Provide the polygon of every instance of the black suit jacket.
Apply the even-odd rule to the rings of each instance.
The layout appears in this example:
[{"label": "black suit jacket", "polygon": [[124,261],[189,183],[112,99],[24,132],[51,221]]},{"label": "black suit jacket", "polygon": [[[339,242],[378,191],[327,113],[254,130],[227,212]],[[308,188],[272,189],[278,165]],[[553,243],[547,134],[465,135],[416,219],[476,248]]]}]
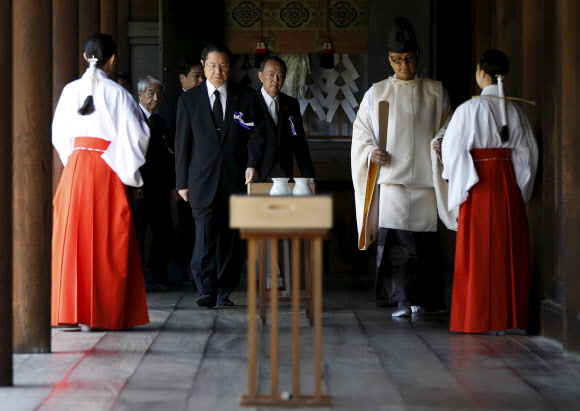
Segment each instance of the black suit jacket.
[{"label": "black suit jacket", "polygon": [[144,117],[149,125],[150,129],[150,139],[145,159],[145,163],[140,169],[141,174],[144,182],[144,189],[148,190],[157,190],[170,191],[174,185],[174,179],[173,156],[168,146],[165,136],[166,129],[164,119],[158,115],[154,113],[149,117],[154,121],[148,120],[146,114],[143,113]]},{"label": "black suit jacket", "polygon": [[[257,94],[264,118],[264,133],[266,137],[266,146],[264,158],[260,172],[259,181],[268,181],[270,172],[276,163],[280,164],[286,178],[293,178],[293,156],[295,157],[302,176],[311,178],[315,178],[314,168],[305,135],[302,118],[298,101],[294,98],[283,93],[279,93],[279,102],[278,125],[274,123],[260,89]],[[294,126],[296,135],[293,135],[290,121]]]},{"label": "black suit jacket", "polygon": [[181,87],[178,92],[169,97],[164,100],[162,105],[159,110],[159,115],[164,119],[166,127],[166,131],[165,135],[168,146],[173,152],[174,148],[174,144],[176,127],[176,117],[178,101],[180,96],[184,91]]},{"label": "black suit jacket", "polygon": [[[175,140],[176,182],[176,189],[189,189],[189,196],[192,207],[201,208],[210,206],[216,194],[221,175],[222,190],[227,195],[245,192],[245,168],[252,167],[259,171],[262,163],[264,146],[264,138],[261,133],[262,115],[258,106],[256,93],[253,89],[228,81],[224,125],[220,136],[217,131],[214,124],[206,82],[189,90],[181,95],[178,103]],[[246,123],[254,122],[255,125],[248,130],[234,121],[234,112],[243,113]]]}]

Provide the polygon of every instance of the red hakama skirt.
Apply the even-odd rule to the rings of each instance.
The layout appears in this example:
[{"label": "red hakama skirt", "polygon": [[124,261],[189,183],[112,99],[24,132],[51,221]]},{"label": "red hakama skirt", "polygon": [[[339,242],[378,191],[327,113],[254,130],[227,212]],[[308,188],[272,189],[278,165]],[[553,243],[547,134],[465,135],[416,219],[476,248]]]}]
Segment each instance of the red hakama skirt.
[{"label": "red hakama skirt", "polygon": [[450,325],[450,330],[458,332],[483,333],[493,330],[526,329],[528,325],[528,316],[530,285],[528,231],[526,210],[510,159],[511,149],[496,148],[492,149],[473,149],[471,153],[479,179],[478,183],[471,188],[468,198],[460,207],[457,238]]},{"label": "red hakama skirt", "polygon": [[68,161],[55,194],[52,247],[52,288],[51,325],[83,324],[96,328],[119,330],[149,323],[143,273],[129,204],[125,187],[117,175],[101,157],[111,142],[97,138],[79,137],[75,139],[75,148]]}]

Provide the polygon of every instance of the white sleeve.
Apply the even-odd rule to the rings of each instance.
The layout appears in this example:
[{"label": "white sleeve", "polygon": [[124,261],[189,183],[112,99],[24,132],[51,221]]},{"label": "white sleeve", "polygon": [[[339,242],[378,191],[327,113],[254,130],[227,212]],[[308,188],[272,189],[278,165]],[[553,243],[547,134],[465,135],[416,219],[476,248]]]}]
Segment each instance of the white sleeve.
[{"label": "white sleeve", "polygon": [[517,183],[521,191],[524,202],[528,202],[532,194],[538,162],[538,148],[535,138],[528,120],[523,111],[517,110],[519,121],[519,127],[512,131],[513,135],[509,138],[514,138],[517,143],[512,149],[511,160],[513,165]]},{"label": "white sleeve", "polygon": [[58,153],[63,165],[66,166],[69,157],[73,150],[74,135],[67,113],[71,113],[71,108],[69,108],[75,100],[70,97],[70,88],[67,84],[63,90],[56,108],[52,124],[52,143]]},{"label": "white sleeve", "polygon": [[119,177],[123,183],[130,186],[139,187],[143,185],[143,181],[139,169],[145,162],[145,157],[149,141],[150,131],[139,108],[128,91],[123,90],[116,93],[116,108],[112,120],[117,133],[112,140],[107,150],[102,156],[103,159]]},{"label": "white sleeve", "polygon": [[442,143],[442,156],[443,168],[442,177],[447,180],[449,184],[448,209],[450,211],[457,207],[467,199],[469,189],[475,185],[479,180],[470,152],[474,136],[477,132],[475,123],[469,124],[477,117],[469,105],[463,104],[455,112],[448,125]]},{"label": "white sleeve", "polygon": [[351,168],[355,197],[355,205],[357,222],[359,237],[360,238],[363,223],[365,203],[365,199],[368,177],[370,155],[378,146],[373,128],[372,119],[368,111],[373,109],[368,106],[369,99],[372,99],[372,87],[366,93],[360,106],[353,127],[351,150]]}]

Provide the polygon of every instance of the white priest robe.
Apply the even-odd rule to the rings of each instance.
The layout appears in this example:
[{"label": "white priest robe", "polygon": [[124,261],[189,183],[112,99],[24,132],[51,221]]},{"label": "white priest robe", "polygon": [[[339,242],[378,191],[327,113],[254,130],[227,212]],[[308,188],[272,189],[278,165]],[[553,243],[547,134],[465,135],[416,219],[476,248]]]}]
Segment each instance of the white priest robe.
[{"label": "white priest robe", "polygon": [[538,148],[529,122],[520,107],[509,100],[505,100],[509,140],[502,143],[499,132],[501,128],[501,108],[497,84],[488,86],[483,89],[480,97],[470,100],[459,106],[449,124],[442,143],[442,156],[444,167],[442,177],[449,180],[448,209],[454,209],[466,200],[470,189],[479,181],[471,155],[470,150],[476,148],[511,148],[511,160],[514,170],[517,183],[521,191],[523,200],[527,202],[530,198],[532,193],[538,159]]},{"label": "white priest robe", "polygon": [[121,86],[107,77],[106,73],[98,68],[95,73],[97,80],[93,98],[94,104],[98,109],[89,115],[82,116],[77,114],[77,110],[83,103],[90,92],[89,70],[87,69],[82,78],[70,83],[64,88],[55,111],[52,126],[52,142],[59,155],[64,167],[73,151],[75,137],[95,137],[112,142],[101,157],[119,177],[123,183],[130,186],[139,187],[143,184],[139,169],[145,162],[145,156],[149,141],[149,129],[141,111],[130,93]]},{"label": "white priest robe", "polygon": [[[449,229],[456,229],[455,213],[447,211],[447,184],[441,177],[441,164],[431,146],[432,141],[442,137],[449,119],[450,109],[447,94],[440,82],[421,77],[409,81],[405,81],[390,77],[372,86],[365,94],[353,126],[351,160],[360,248],[365,249],[377,238],[378,227],[418,232],[437,232],[437,213]],[[369,182],[370,154],[379,147],[378,107],[381,100],[389,102],[387,138],[386,151],[390,154],[388,163],[380,168],[377,180],[378,187],[369,204],[366,194],[368,184],[371,190],[373,182]],[[362,231],[363,223],[367,224],[366,236]]]}]

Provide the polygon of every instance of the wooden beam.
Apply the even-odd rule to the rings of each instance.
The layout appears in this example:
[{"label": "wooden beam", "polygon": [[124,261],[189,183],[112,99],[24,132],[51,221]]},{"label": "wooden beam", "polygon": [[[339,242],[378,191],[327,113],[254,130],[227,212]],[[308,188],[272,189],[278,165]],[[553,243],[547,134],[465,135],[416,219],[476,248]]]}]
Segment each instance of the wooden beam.
[{"label": "wooden beam", "polygon": [[[79,7],[78,0],[53,0],[53,78],[52,108],[54,113],[58,100],[65,85],[79,77],[77,65],[78,58],[79,40],[78,24],[71,24],[71,22],[77,22],[79,18]],[[57,152],[53,149],[53,173],[52,190],[53,196],[56,191],[62,172],[63,166]]]},{"label": "wooden beam", "polygon": [[[0,194],[0,250],[0,304],[0,354],[0,386],[7,386],[13,384],[12,354],[12,221],[12,104],[5,104],[0,112],[0,124],[4,124],[0,132]],[[7,86],[4,96],[5,101],[12,102],[12,52],[12,22],[11,1],[2,1],[0,5],[0,50],[2,50],[0,68],[0,78],[4,79]]]},{"label": "wooden beam", "polygon": [[558,244],[561,249],[561,265],[564,282],[564,349],[580,353],[580,255],[577,244],[580,240],[580,209],[577,202],[580,195],[580,168],[577,161],[580,156],[580,146],[577,142],[580,131],[580,117],[577,112],[580,104],[578,73],[580,69],[580,26],[578,22],[580,18],[580,3],[575,0],[562,0],[559,17],[560,37],[562,50],[560,64],[556,65],[561,69],[562,80],[561,109],[561,122],[562,126],[561,141],[560,216],[561,237]]},{"label": "wooden beam", "polygon": [[51,140],[52,100],[52,20],[45,17],[52,15],[52,0],[19,0],[13,3],[12,49],[13,53],[13,89],[19,91],[13,95],[13,220],[14,350],[19,353],[50,352],[51,332],[50,328],[51,248],[52,151]]}]

